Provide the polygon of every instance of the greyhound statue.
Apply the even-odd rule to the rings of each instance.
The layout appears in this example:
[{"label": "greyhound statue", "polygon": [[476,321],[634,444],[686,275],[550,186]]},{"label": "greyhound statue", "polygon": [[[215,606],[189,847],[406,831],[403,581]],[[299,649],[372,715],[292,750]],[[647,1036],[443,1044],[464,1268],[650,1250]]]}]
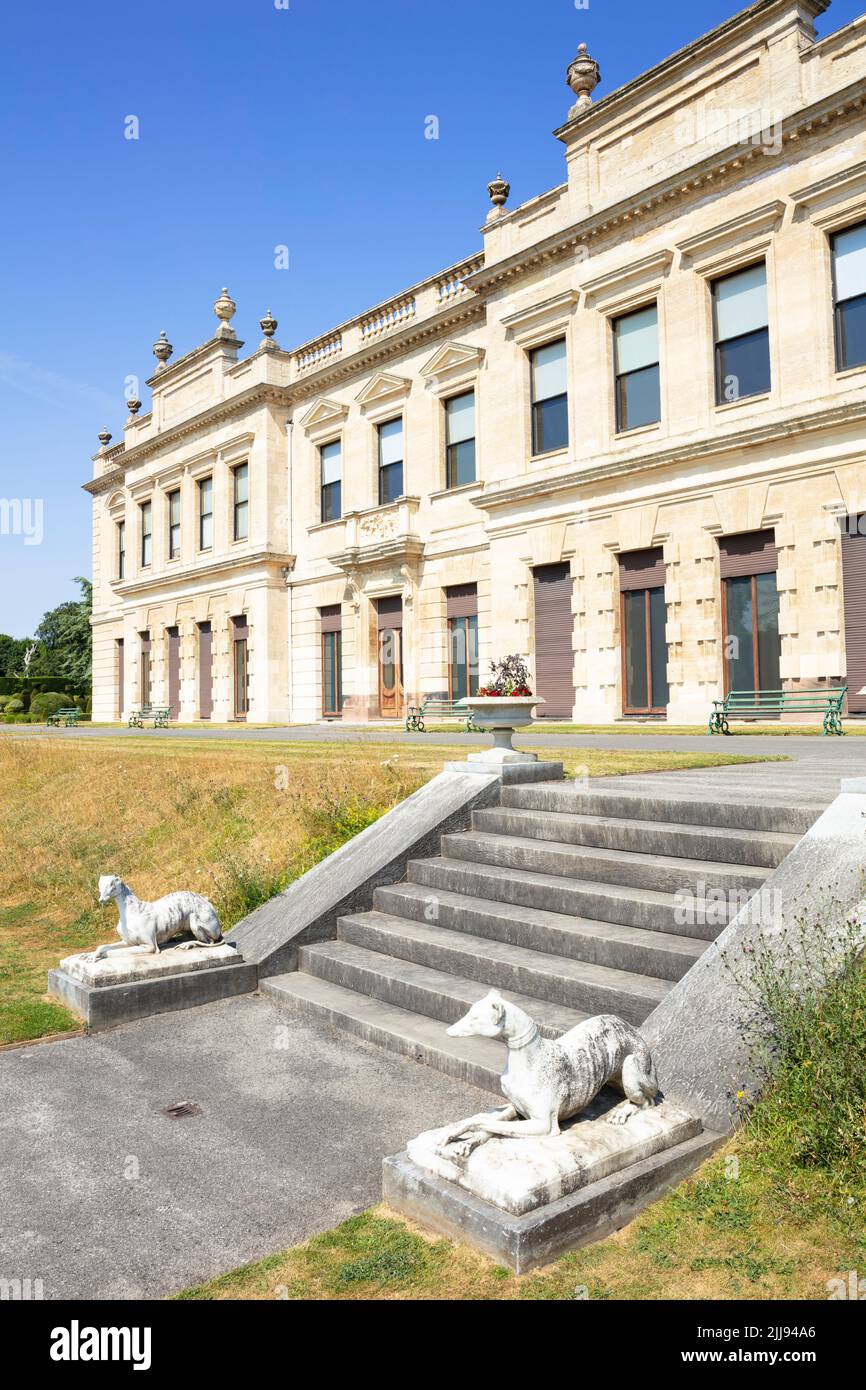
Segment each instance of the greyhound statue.
[{"label": "greyhound statue", "polygon": [[99,878],[99,903],[106,904],[113,899],[117,902],[119,913],[117,928],[121,941],[100,946],[90,957],[94,960],[103,959],[108,952],[137,947],[144,953],[157,954],[161,945],[190,933],[194,939],[180,942],[177,950],[219,945],[223,940],[219,919],[213,905],[202,896],[186,890],[171,893],[153,902],[142,902],[117,875],[109,874]]},{"label": "greyhound statue", "polygon": [[505,1039],[508,1048],[507,1065],[500,1082],[509,1104],[497,1111],[483,1112],[449,1128],[437,1143],[439,1148],[449,1144],[448,1155],[464,1156],[491,1136],[549,1136],[560,1134],[560,1122],[581,1112],[610,1080],[620,1084],[629,1102],[616,1108],[606,1117],[609,1123],[625,1123],[636,1111],[653,1105],[659,1092],[655,1068],[647,1045],[635,1029],[616,1015],[602,1015],[585,1020],[553,1042],[544,1038],[535,1022],[524,1011],[492,990],[446,1031],[453,1037],[479,1036]]}]

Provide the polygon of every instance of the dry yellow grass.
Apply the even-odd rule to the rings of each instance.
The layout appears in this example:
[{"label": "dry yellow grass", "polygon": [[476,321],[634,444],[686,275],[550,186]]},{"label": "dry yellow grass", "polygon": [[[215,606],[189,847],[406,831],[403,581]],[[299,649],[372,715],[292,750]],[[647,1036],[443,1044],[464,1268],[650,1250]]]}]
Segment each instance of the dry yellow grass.
[{"label": "dry yellow grass", "polygon": [[[183,885],[212,897],[227,928],[306,866],[308,853],[326,852],[441,769],[444,761],[461,755],[444,740],[408,745],[336,742],[262,742],[161,737],[16,736],[11,729],[0,736],[0,834],[4,851],[0,865],[0,1045],[79,1026],[71,1014],[45,995],[46,972],[66,954],[91,948],[114,933],[115,911],[96,906],[96,884],[99,874],[116,871],[146,900]],[[564,759],[569,770],[584,766],[591,775],[738,761],[727,753],[679,754],[570,750]]]},{"label": "dry yellow grass", "polygon": [[0,1044],[78,1025],[68,1012],[45,998],[46,972],[65,954],[90,948],[114,934],[115,911],[96,906],[96,883],[100,873],[117,872],[145,899],[185,885],[215,900],[228,926],[242,914],[259,884],[264,894],[298,860],[311,833],[312,812],[352,804],[377,812],[396,802],[442,765],[442,750],[424,750],[424,756],[392,761],[388,749],[362,752],[356,748],[271,746],[115,744],[0,739],[0,776],[5,793],[0,811],[0,835],[5,850],[0,865]]}]

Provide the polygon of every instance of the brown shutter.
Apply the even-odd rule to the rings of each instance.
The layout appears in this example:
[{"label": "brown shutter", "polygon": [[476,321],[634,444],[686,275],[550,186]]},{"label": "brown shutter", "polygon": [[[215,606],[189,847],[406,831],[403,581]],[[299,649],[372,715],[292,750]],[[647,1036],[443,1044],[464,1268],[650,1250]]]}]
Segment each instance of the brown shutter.
[{"label": "brown shutter", "polygon": [[212,628],[210,622],[201,622],[199,626],[199,718],[204,719],[210,719],[212,715]]},{"label": "brown shutter", "polygon": [[117,719],[122,720],[125,705],[124,684],[125,675],[124,664],[124,639],[117,639],[116,647],[117,657]]},{"label": "brown shutter", "polygon": [[856,535],[854,531],[854,517],[848,518],[848,528],[842,531],[842,559],[848,694],[847,698],[848,710],[852,713],[866,713],[866,514],[857,518]]},{"label": "brown shutter", "polygon": [[719,538],[721,579],[774,572],[778,569],[778,556],[775,540],[775,532],[771,529],[766,529]]},{"label": "brown shutter", "polygon": [[151,640],[149,631],[140,632],[140,702],[144,705],[149,705],[151,700],[151,671],[150,667],[151,655]]},{"label": "brown shutter", "polygon": [[323,633],[341,631],[342,627],[342,610],[340,604],[324,606],[320,608],[321,630]]},{"label": "brown shutter", "polygon": [[573,668],[573,617],[571,607],[573,584],[568,563],[538,567],[533,570],[535,617],[535,691],[546,703],[538,708],[538,716],[571,719],[574,703]]},{"label": "brown shutter", "polygon": [[619,554],[619,575],[621,592],[661,587],[665,585],[665,567],[662,547],[656,547]]},{"label": "brown shutter", "polygon": [[454,618],[476,616],[478,611],[477,602],[477,585],[473,583],[449,586],[445,588],[446,600],[446,618]]},{"label": "brown shutter", "polygon": [[389,595],[376,600],[378,626],[378,630],[401,628],[403,623],[402,595]]},{"label": "brown shutter", "polygon": [[178,719],[180,711],[180,633],[177,627],[167,628],[168,648],[168,700],[171,718]]}]

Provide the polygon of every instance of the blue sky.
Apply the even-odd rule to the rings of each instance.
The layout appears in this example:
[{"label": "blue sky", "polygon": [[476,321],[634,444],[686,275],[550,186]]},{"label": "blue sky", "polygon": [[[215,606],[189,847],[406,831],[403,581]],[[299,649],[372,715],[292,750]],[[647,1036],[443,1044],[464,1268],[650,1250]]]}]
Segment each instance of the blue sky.
[{"label": "blue sky", "polygon": [[[126,375],[145,379],[153,371],[152,343],[164,327],[179,356],[213,333],[212,302],[225,283],[239,306],[234,325],[251,350],[259,340],[258,320],[269,306],[279,321],[278,340],[288,348],[480,247],[487,183],[501,167],[516,204],[564,179],[562,147],[551,135],[571,103],[564,70],[582,40],[602,65],[601,96],[736,12],[736,0],[700,0],[662,5],[634,0],[494,0],[287,0],[180,0],[159,4],[122,0],[20,0],[5,7],[0,34],[0,142],[5,213],[0,222],[2,333],[0,337],[0,496],[44,500],[44,540],[39,546],[0,533],[0,631],[27,636],[47,608],[76,595],[73,576],[90,572],[90,499],[81,491],[100,427],[122,434]],[[836,0],[819,28],[826,34],[863,12],[866,0]],[[274,268],[274,246],[289,246],[289,270]],[[139,140],[124,139],[125,117],[139,117]],[[438,117],[439,139],[425,139],[425,118]]]}]

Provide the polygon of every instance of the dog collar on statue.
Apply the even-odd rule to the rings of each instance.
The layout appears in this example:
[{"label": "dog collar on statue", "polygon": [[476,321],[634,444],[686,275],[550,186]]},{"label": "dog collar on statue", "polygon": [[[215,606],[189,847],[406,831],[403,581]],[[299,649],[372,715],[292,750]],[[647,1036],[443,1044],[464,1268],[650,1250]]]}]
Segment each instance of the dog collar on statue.
[{"label": "dog collar on statue", "polygon": [[510,1050],[519,1050],[530,1044],[538,1035],[539,1030],[537,1025],[533,1020],[526,1032],[513,1039],[508,1038],[507,1042]]}]

